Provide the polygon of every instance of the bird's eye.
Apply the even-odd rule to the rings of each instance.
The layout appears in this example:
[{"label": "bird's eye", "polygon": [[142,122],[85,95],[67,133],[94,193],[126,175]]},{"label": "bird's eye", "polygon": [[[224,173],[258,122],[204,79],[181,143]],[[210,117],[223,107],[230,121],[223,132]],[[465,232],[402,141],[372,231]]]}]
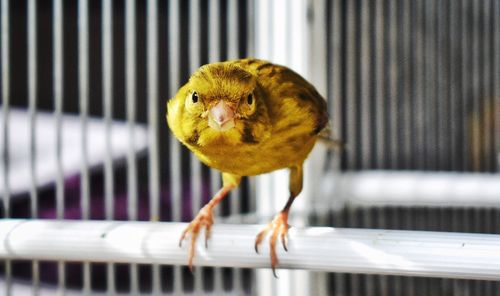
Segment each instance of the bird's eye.
[{"label": "bird's eye", "polygon": [[197,103],[199,101],[199,97],[197,93],[198,92],[193,92],[192,95],[192,101],[193,103]]},{"label": "bird's eye", "polygon": [[249,94],[247,98],[247,103],[248,105],[252,105],[253,103],[253,95],[251,94]]}]

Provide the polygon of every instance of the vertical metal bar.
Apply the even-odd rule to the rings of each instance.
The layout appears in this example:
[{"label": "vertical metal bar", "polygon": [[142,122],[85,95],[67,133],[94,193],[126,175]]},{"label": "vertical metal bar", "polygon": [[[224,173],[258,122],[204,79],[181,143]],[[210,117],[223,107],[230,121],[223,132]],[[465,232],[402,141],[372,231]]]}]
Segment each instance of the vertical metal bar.
[{"label": "vertical metal bar", "polygon": [[89,219],[89,182],[88,159],[88,140],[87,136],[88,128],[88,113],[89,91],[89,29],[88,0],[80,0],[78,8],[78,34],[79,46],[78,50],[79,66],[79,101],[81,128],[82,161],[81,164],[80,169],[82,177],[81,192],[81,211],[82,219]]},{"label": "vertical metal bar", "polygon": [[458,131],[459,133],[458,124],[461,117],[458,117],[459,103],[460,98],[458,90],[459,81],[457,73],[459,73],[459,66],[460,64],[457,52],[457,45],[455,40],[459,40],[460,36],[458,33],[458,2],[453,0],[449,2],[449,29],[447,39],[446,39],[449,47],[448,60],[450,65],[448,91],[450,106],[450,114],[449,121],[451,138],[449,142],[453,148],[452,149],[450,157],[450,169],[454,171],[458,170],[459,166],[458,162],[460,158],[459,153],[460,149],[458,148],[460,144],[458,141]]},{"label": "vertical metal bar", "polygon": [[372,29],[370,25],[370,11],[372,8],[371,1],[362,1],[361,8],[361,33],[360,31],[361,39],[361,71],[360,75],[361,81],[361,92],[360,94],[362,103],[361,106],[362,117],[361,124],[361,139],[362,143],[361,145],[362,169],[368,169],[371,167],[372,141],[372,132],[371,103],[373,99],[370,95],[371,93],[371,77],[372,73],[371,68],[371,57],[370,34],[372,34]]},{"label": "vertical metal bar", "polygon": [[482,126],[481,130],[482,138],[481,149],[479,154],[484,164],[483,169],[490,172],[494,170],[494,159],[492,153],[494,151],[492,143],[493,136],[491,128],[488,126],[492,120],[489,114],[493,114],[494,107],[492,94],[490,91],[491,80],[490,71],[491,62],[490,57],[490,44],[491,40],[489,24],[491,19],[490,1],[485,0],[481,2],[482,6],[480,12],[482,20],[482,30],[481,34],[483,39],[482,45],[482,50],[480,57],[482,60],[481,87],[481,98],[480,111],[481,117],[480,121]]},{"label": "vertical metal bar", "polygon": [[272,58],[273,62],[282,64],[286,63],[286,56],[285,51],[293,51],[292,47],[291,49],[286,49],[286,35],[285,20],[286,4],[284,0],[276,0],[269,3],[272,5],[272,9],[273,13],[271,18],[272,24],[273,37],[271,41],[270,45],[273,51]]},{"label": "vertical metal bar", "polygon": [[[132,145],[129,145],[129,149],[127,153],[127,189],[128,193],[127,200],[127,218],[130,220],[137,220],[138,210],[137,172],[136,161],[133,150],[135,141],[134,127],[135,117],[136,91],[136,15],[135,0],[127,0],[125,4],[125,24],[126,68],[126,77],[127,121],[129,134]],[[137,264],[130,264],[130,294],[138,294],[138,268]]]},{"label": "vertical metal bar", "polygon": [[[81,178],[81,194],[80,198],[81,210],[81,216],[83,220],[89,219],[90,185],[88,163],[88,114],[89,92],[89,23],[88,0],[80,0],[78,3],[78,41],[79,97],[79,105],[81,128],[81,151],[82,151],[80,168]],[[84,262],[83,267],[83,293],[90,296],[91,290],[91,271],[89,262]]]},{"label": "vertical metal bar", "polygon": [[62,158],[62,123],[63,101],[63,88],[64,84],[63,75],[63,15],[62,11],[63,7],[62,0],[54,0],[54,21],[53,25],[54,45],[53,59],[54,63],[53,67],[54,67],[53,87],[54,91],[54,104],[56,139],[56,159],[57,163],[56,192],[56,216],[59,220],[64,218],[64,182]]},{"label": "vertical metal bar", "polygon": [[36,23],[37,19],[36,10],[36,2],[33,0],[28,0],[28,19],[27,17],[28,37],[28,85],[28,108],[30,127],[30,177],[31,186],[30,190],[31,206],[31,218],[37,218],[38,210],[38,204],[36,170],[36,117],[37,95],[36,91],[37,89],[37,78],[36,74],[37,68],[37,52],[36,29]]},{"label": "vertical metal bar", "polygon": [[[179,15],[180,15],[179,0],[171,0],[169,3],[169,42],[170,46],[169,63],[169,82],[170,96],[174,95],[178,88],[180,83],[180,75],[179,71],[180,63],[180,37],[179,33],[180,21]],[[170,190],[171,194],[171,216],[173,221],[180,221],[182,217],[181,186],[181,174],[179,173],[181,170],[181,148],[179,142],[171,134],[169,139],[170,147],[170,182],[171,186]],[[173,291],[176,295],[181,293],[182,285],[182,275],[180,266],[174,266],[174,279]]]},{"label": "vertical metal bar", "polygon": [[376,25],[375,30],[376,38],[375,51],[376,65],[375,63],[376,71],[377,86],[376,93],[376,126],[377,144],[376,148],[377,156],[377,168],[384,168],[386,161],[386,148],[385,142],[386,132],[384,120],[386,113],[384,102],[385,93],[384,76],[384,39],[385,35],[384,24],[384,1],[376,1]]},{"label": "vertical metal bar", "polygon": [[355,1],[347,1],[345,5],[347,5],[346,12],[346,34],[345,39],[347,51],[346,52],[346,90],[347,136],[346,140],[348,144],[347,154],[348,160],[348,169],[357,169],[358,167],[357,159],[359,142],[357,144],[357,126],[358,122],[357,105],[356,101],[357,99],[356,83],[358,74],[356,67],[356,39],[357,33],[355,29],[356,23],[355,15],[356,11]]},{"label": "vertical metal bar", "polygon": [[440,105],[438,96],[439,80],[439,67],[437,64],[439,61],[438,57],[439,51],[438,20],[436,16],[438,3],[434,1],[427,1],[426,4],[425,16],[427,40],[426,45],[426,86],[425,99],[427,103],[427,108],[426,112],[427,116],[427,131],[428,137],[427,154],[427,169],[437,169],[439,166],[439,147],[438,142],[439,128],[438,124],[439,120],[437,111]]},{"label": "vertical metal bar", "polygon": [[495,110],[494,115],[494,122],[495,148],[496,172],[500,174],[500,107],[500,30],[497,29],[500,28],[500,1],[493,1],[494,5],[493,11],[494,15],[492,18],[494,22],[493,28],[496,28],[493,33],[494,35],[494,71],[493,69],[494,77],[494,93],[495,99],[494,106]]},{"label": "vertical metal bar", "polygon": [[[63,0],[54,0],[53,5],[53,65],[54,69],[53,72],[54,106],[56,141],[55,145],[56,155],[56,165],[57,169],[56,178],[56,215],[57,219],[64,219],[64,187],[63,164],[62,114],[63,110],[63,88],[64,84],[63,71],[63,28],[64,24],[63,15]],[[66,270],[64,262],[60,261],[58,264],[58,295],[65,295],[66,287]]]},{"label": "vertical metal bar", "polygon": [[[147,45],[148,97],[148,120],[149,142],[149,180],[150,202],[150,219],[153,221],[158,221],[160,216],[159,210],[160,196],[159,165],[160,165],[159,152],[158,125],[159,127],[158,111],[159,106],[158,65],[159,64],[158,57],[158,5],[157,0],[149,0],[147,7]],[[158,295],[161,291],[160,282],[160,266],[155,264],[152,268],[153,275],[152,284],[152,290],[154,295]]]},{"label": "vertical metal bar", "polygon": [[[472,8],[471,12],[472,16],[472,23],[470,29],[472,32],[471,36],[473,41],[469,45],[472,49],[472,63],[471,71],[472,75],[471,79],[472,85],[472,89],[469,99],[472,102],[471,113],[467,116],[478,122],[481,116],[480,111],[480,75],[480,39],[478,35],[480,29],[479,25],[480,21],[479,16],[479,9],[480,3],[475,1],[471,1]],[[481,148],[481,131],[478,123],[472,125],[471,133],[472,137],[471,141],[472,155],[472,169],[475,171],[482,169],[482,162],[479,156],[479,152]]]},{"label": "vertical metal bar", "polygon": [[3,112],[2,117],[3,141],[4,144],[2,148],[3,174],[3,180],[4,186],[3,197],[4,217],[10,217],[10,193],[9,170],[9,133],[10,99],[10,54],[9,50],[10,42],[10,35],[9,37],[10,28],[9,24],[10,20],[10,13],[9,0],[2,0],[2,6],[1,15],[2,21],[1,25],[2,50],[1,54],[2,64],[2,110]]},{"label": "vertical metal bar", "polygon": [[126,13],[125,20],[126,26],[125,30],[126,62],[126,108],[128,128],[131,144],[129,147],[127,158],[128,191],[127,208],[127,217],[131,220],[137,220],[137,181],[136,162],[134,152],[135,135],[134,130],[136,102],[136,34],[135,1],[131,0],[126,1]]},{"label": "vertical metal bar", "polygon": [[147,52],[148,86],[148,111],[149,141],[149,153],[150,157],[149,161],[150,181],[150,216],[152,220],[159,220],[159,163],[158,140],[158,121],[157,104],[159,100],[158,87],[158,17],[157,13],[158,5],[157,0],[149,0],[147,10],[148,18],[147,43]]},{"label": "vertical metal bar", "polygon": [[[114,182],[111,139],[112,132],[113,88],[113,32],[112,28],[113,24],[113,0],[102,1],[102,51],[103,93],[103,105],[105,124],[105,139],[106,151],[104,167],[105,179],[105,216],[106,220],[112,220],[114,216]],[[108,262],[107,267],[107,295],[116,295],[116,281],[114,264]]]},{"label": "vertical metal bar", "polygon": [[[36,130],[36,118],[37,96],[37,40],[36,29],[37,27],[36,0],[28,0],[27,3],[27,26],[28,30],[27,34],[28,54],[28,94],[29,100],[28,107],[30,126],[30,167],[31,187],[30,191],[31,205],[31,217],[35,220],[38,216],[37,171],[36,161],[37,163],[36,140],[37,142]],[[39,295],[39,261],[32,261],[32,295]]]},{"label": "vertical metal bar", "polygon": [[[220,14],[220,1],[209,1],[209,36],[208,40],[209,44],[208,48],[209,52],[208,54],[210,63],[216,62],[220,60]],[[210,169],[210,193],[212,197],[219,190],[221,186],[220,177],[220,173],[214,169]],[[222,280],[222,272],[221,268],[214,268],[214,293],[223,293]],[[214,210],[214,216],[218,216],[220,212],[220,207],[216,207]]]},{"label": "vertical metal bar", "polygon": [[403,111],[402,120],[404,123],[403,138],[401,139],[404,144],[402,152],[404,163],[400,164],[406,169],[412,169],[414,163],[412,158],[414,154],[413,146],[414,144],[412,130],[415,118],[412,113],[416,110],[412,110],[414,98],[413,96],[414,84],[414,78],[412,70],[413,54],[412,40],[414,37],[411,30],[412,22],[412,10],[415,6],[412,4],[413,0],[403,1],[400,16],[402,17],[400,35],[402,39],[402,55],[399,60],[402,62],[403,72],[403,79],[399,83],[401,84],[402,92],[401,96],[404,108]]},{"label": "vertical metal bar", "polygon": [[[484,214],[483,209],[475,208],[470,209],[471,215],[473,221],[472,225],[472,232],[477,233],[484,231],[482,228],[482,217]],[[484,281],[474,280],[472,282],[472,295],[484,295],[483,287],[482,282]],[[480,22],[481,22],[479,13],[481,12],[481,6],[477,6],[478,12],[477,10],[478,16],[477,14],[478,19],[476,19],[478,27],[478,32],[480,32]],[[477,59],[478,64],[481,57],[480,56],[480,44],[478,44],[478,50],[479,48]],[[478,71],[478,75],[480,76],[480,71]],[[480,65],[478,68],[481,69]]]},{"label": "vertical metal bar", "polygon": [[264,27],[264,29],[268,30],[267,33],[268,40],[267,41],[267,55],[269,58],[274,57],[274,53],[275,54],[273,45],[274,39],[274,23],[273,19],[274,13],[274,3],[271,1],[264,1],[264,2],[267,6],[267,13],[268,27]]},{"label": "vertical metal bar", "polygon": [[[293,45],[292,40],[293,42],[293,24],[292,20],[293,16],[292,7],[292,3],[288,1],[284,2],[285,7],[284,10],[284,24],[286,33],[285,36],[285,40],[284,44],[285,48],[290,49],[284,51],[284,60],[286,65],[290,65],[294,62],[292,58]],[[325,48],[326,51],[326,45],[324,48]],[[325,25],[325,23],[322,24]]]},{"label": "vertical metal bar", "polygon": [[107,220],[112,220],[114,215],[113,206],[114,187],[113,172],[111,137],[112,131],[112,123],[113,101],[112,97],[113,87],[113,57],[112,53],[113,47],[113,30],[112,32],[113,18],[112,10],[113,0],[102,1],[102,52],[103,92],[103,105],[105,124],[105,137],[106,155],[104,168],[105,170],[105,215]]},{"label": "vertical metal bar", "polygon": [[[311,5],[309,1],[285,1],[292,7],[288,10],[291,13],[290,18],[290,33],[286,36],[291,36],[293,33],[293,37],[289,40],[291,48],[290,52],[291,56],[291,62],[294,68],[296,68],[298,72],[304,75],[312,72],[310,66],[312,65],[308,64],[310,53],[310,47],[304,46],[308,41],[308,22],[316,18],[313,14],[309,13]],[[323,62],[325,61],[326,53],[326,40],[317,40],[323,45],[322,54]],[[319,88],[325,91],[326,80],[323,76],[319,82]],[[320,24],[323,26],[321,30],[323,32],[326,30],[324,21]],[[324,63],[321,68],[324,77],[324,69],[326,65]],[[288,42],[284,42],[285,47]],[[323,2],[322,7],[326,6]],[[325,13],[324,9],[320,12]],[[281,8],[277,7],[275,8],[278,10]],[[319,19],[325,19],[324,15],[323,17]],[[287,26],[285,22],[283,26]],[[286,46],[284,51],[287,51]],[[323,39],[325,39],[324,34],[323,35]],[[307,198],[308,194],[305,195]]]},{"label": "vertical metal bar", "polygon": [[257,58],[262,58],[263,54],[267,48],[265,44],[265,40],[258,38],[261,36],[266,33],[267,33],[266,26],[268,22],[267,17],[266,19],[266,14],[262,13],[262,7],[263,5],[262,0],[255,0],[254,9],[254,17],[256,18],[254,30],[255,56]]},{"label": "vertical metal bar", "polygon": [[[390,106],[390,139],[389,137],[391,155],[390,158],[390,167],[396,170],[399,166],[399,158],[400,154],[399,147],[399,136],[398,132],[400,120],[399,107],[398,81],[399,71],[398,61],[399,57],[398,48],[399,44],[397,16],[398,12],[398,0],[390,0],[389,5],[389,30],[388,34],[389,40],[389,72],[387,76],[389,80],[389,90],[388,90]],[[399,278],[398,277],[394,277],[395,282],[397,282]]]},{"label": "vertical metal bar", "polygon": [[444,22],[445,24],[445,28],[441,37],[445,47],[443,51],[444,53],[444,62],[447,67],[443,73],[445,82],[442,87],[443,87],[446,105],[445,116],[443,119],[443,129],[444,137],[441,149],[441,152],[446,161],[445,165],[447,170],[456,170],[456,155],[459,146],[455,144],[457,135],[455,122],[457,120],[455,116],[457,107],[456,100],[457,96],[454,87],[456,84],[455,78],[456,68],[456,57],[454,47],[455,43],[452,38],[456,28],[451,26],[456,16],[456,1],[448,1],[450,2],[441,5],[441,13],[445,14]]},{"label": "vertical metal bar", "polygon": [[458,29],[458,1],[449,1],[448,26],[448,34],[446,40],[448,48],[448,63],[450,66],[448,73],[448,92],[449,110],[448,125],[450,138],[448,142],[451,147],[453,147],[449,156],[450,163],[449,170],[457,171],[459,167],[460,151],[463,149],[458,141],[459,136],[458,132],[459,132],[458,126],[460,119],[457,112],[459,109],[459,102],[460,98],[459,93],[457,90],[459,83],[459,62],[457,50],[459,43],[454,40],[459,40]]},{"label": "vertical metal bar", "polygon": [[[355,207],[348,207],[350,208],[346,208],[347,220],[347,225],[345,226],[352,228],[358,228],[360,227],[358,218],[359,212]],[[361,275],[355,274],[354,273],[347,276],[350,278],[350,285],[349,290],[352,295],[360,295],[360,284],[361,282],[359,276]]]},{"label": "vertical metal bar", "polygon": [[[2,93],[2,115],[3,145],[2,149],[3,189],[3,197],[4,217],[7,218],[10,216],[10,194],[9,171],[9,124],[10,102],[10,54],[9,50],[10,42],[9,37],[10,28],[9,24],[10,20],[10,13],[9,0],[2,0],[1,5],[1,37],[2,41],[1,54],[1,60],[2,64],[1,71]],[[12,291],[12,266],[10,260],[5,260],[5,295],[11,295]]]},{"label": "vertical metal bar", "polygon": [[425,4],[424,0],[420,0],[416,2],[412,1],[414,9],[412,13],[414,16],[412,35],[415,36],[414,57],[413,63],[414,67],[415,83],[414,101],[415,123],[413,128],[413,132],[415,136],[415,169],[423,169],[425,166],[425,136],[424,128],[425,120],[424,116],[425,112],[424,107],[424,90],[425,86],[424,81],[425,77],[424,68],[424,51],[425,45],[424,30],[424,12]]},{"label": "vertical metal bar", "polygon": [[266,36],[269,34],[269,30],[271,23],[269,10],[267,9],[267,5],[269,1],[259,0],[255,0],[255,16],[259,20],[255,22],[255,40],[256,38],[255,46],[256,44],[255,53],[257,58],[267,58],[270,56],[269,49],[269,38],[263,38],[260,36]]},{"label": "vertical metal bar", "polygon": [[[452,208],[451,213],[451,231],[456,232],[460,231],[461,220],[459,216],[460,216],[460,213],[458,208]],[[453,291],[457,291],[458,284],[458,280],[454,279],[451,284],[451,290]],[[459,5],[459,9],[457,13],[461,11],[463,6]],[[459,99],[461,99],[460,96]]]},{"label": "vertical metal bar", "polygon": [[[335,0],[331,5],[331,24],[329,25],[331,28],[331,32],[330,36],[332,36],[331,52],[327,54],[331,55],[329,68],[331,72],[331,77],[329,78],[328,85],[331,85],[329,93],[330,99],[333,101],[331,105],[333,110],[330,110],[330,113],[333,118],[333,126],[332,135],[334,139],[342,139],[342,128],[343,116],[342,107],[341,64],[342,59],[341,54],[342,39],[341,32],[341,1]],[[339,156],[336,156],[336,168],[340,170],[340,161]]]},{"label": "vertical metal bar", "polygon": [[[387,208],[379,207],[377,208],[378,216],[376,227],[377,228],[387,229],[388,227],[388,222],[387,215],[388,217],[388,212]],[[379,282],[379,295],[390,295],[389,293],[390,287],[389,283],[390,284],[388,276],[384,275],[380,275],[378,276]]]},{"label": "vertical metal bar", "polygon": [[447,145],[447,140],[450,136],[449,131],[446,126],[449,115],[449,106],[447,90],[447,80],[446,76],[449,75],[449,69],[443,69],[449,65],[446,63],[448,54],[446,50],[445,40],[446,36],[445,34],[447,18],[446,10],[447,12],[449,9],[449,5],[445,5],[445,0],[436,2],[435,9],[436,20],[435,25],[435,53],[436,57],[435,64],[436,68],[435,72],[436,77],[435,81],[436,85],[435,92],[436,108],[433,112],[436,117],[436,156],[438,169],[442,170],[449,169],[449,155],[454,148]]},{"label": "vertical metal bar", "polygon": [[256,12],[256,0],[247,0],[247,4],[246,11],[248,17],[247,20],[247,38],[246,42],[247,48],[247,55],[250,56],[255,56],[256,51],[255,44],[256,19],[255,10]]},{"label": "vertical metal bar", "polygon": [[434,77],[432,69],[434,69],[434,60],[433,43],[434,45],[433,33],[434,13],[433,9],[434,1],[425,0],[423,24],[425,32],[424,35],[425,42],[424,53],[424,82],[423,80],[424,88],[423,96],[424,106],[424,122],[426,137],[427,138],[425,150],[425,169],[432,169],[435,165],[435,161],[433,155],[435,152],[435,146],[433,141],[435,130],[433,124],[433,107],[430,107],[435,100],[434,95]]},{"label": "vertical metal bar", "polygon": [[208,40],[209,44],[209,60],[212,64],[212,62],[216,62],[220,60],[220,17],[219,19],[220,12],[219,5],[220,1],[209,1],[209,36]]},{"label": "vertical metal bar", "polygon": [[238,59],[238,34],[239,30],[238,23],[238,1],[227,1],[228,23],[227,31],[228,41],[228,59]]},{"label": "vertical metal bar", "polygon": [[[428,7],[432,10],[429,10],[432,21],[432,46],[429,47],[432,55],[432,73],[433,77],[432,84],[432,98],[431,105],[432,107],[429,112],[432,123],[433,134],[431,138],[431,149],[432,149],[434,169],[440,170],[444,168],[443,163],[443,158],[441,154],[441,146],[442,138],[447,137],[442,135],[442,120],[445,116],[445,109],[443,106],[445,99],[443,99],[442,86],[444,84],[442,72],[443,61],[442,32],[443,16],[440,7],[443,1],[432,1],[432,4]],[[426,282],[430,288],[431,281],[427,280]]]},{"label": "vertical metal bar", "polygon": [[[468,105],[470,82],[470,64],[469,47],[471,42],[470,37],[469,9],[468,4],[471,2],[467,0],[462,0],[460,12],[461,24],[461,41],[460,48],[462,60],[461,77],[461,92],[462,96],[461,100],[462,110],[462,114],[460,114],[463,119],[468,118],[469,107]],[[466,120],[462,120],[462,126],[461,128],[463,136],[463,141],[461,144],[464,148],[462,158],[463,160],[461,166],[462,170],[469,170],[470,142],[469,127]]]}]

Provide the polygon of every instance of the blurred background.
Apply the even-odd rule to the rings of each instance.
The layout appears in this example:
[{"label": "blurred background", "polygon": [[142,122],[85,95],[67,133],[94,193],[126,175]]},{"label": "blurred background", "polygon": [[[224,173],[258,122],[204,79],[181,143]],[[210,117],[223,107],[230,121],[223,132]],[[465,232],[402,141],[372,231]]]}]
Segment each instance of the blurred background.
[{"label": "blurred background", "polygon": [[[329,151],[318,144],[306,166],[304,191],[291,211],[293,225],[500,233],[500,1],[496,0],[417,0],[344,1],[338,0],[220,0],[119,1],[1,0],[1,41],[0,186],[3,218],[144,220],[149,221],[189,221],[220,187],[220,174],[203,165],[171,135],[165,121],[165,103],[201,64],[245,57],[262,58],[291,67],[312,82],[328,102],[333,138],[340,138],[347,144],[342,151]],[[280,279],[275,281],[270,271],[226,268],[196,268],[194,276],[184,267],[142,265],[14,261],[3,261],[0,269],[2,293],[52,295],[56,292],[72,295],[121,293],[131,295],[185,294],[278,295],[498,295],[500,288],[497,282],[279,270]],[[287,171],[280,171],[269,175],[243,179],[241,187],[219,205],[217,223],[266,223],[288,198]]]}]

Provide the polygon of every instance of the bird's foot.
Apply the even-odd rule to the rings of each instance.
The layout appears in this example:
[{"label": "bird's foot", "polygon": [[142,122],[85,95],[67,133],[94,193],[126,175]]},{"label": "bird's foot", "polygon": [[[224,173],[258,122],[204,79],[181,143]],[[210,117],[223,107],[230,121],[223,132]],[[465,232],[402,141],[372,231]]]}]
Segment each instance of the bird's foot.
[{"label": "bird's foot", "polygon": [[287,251],[286,241],[289,227],[288,222],[288,211],[282,211],[274,217],[274,218],[257,236],[255,242],[255,250],[258,254],[258,246],[270,232],[270,240],[269,238],[270,249],[271,265],[273,272],[274,276],[277,277],[275,269],[278,264],[278,258],[276,252],[276,241],[279,236],[284,249]]},{"label": "bird's foot", "polygon": [[192,273],[192,267],[193,259],[195,255],[195,246],[197,238],[202,227],[205,227],[205,245],[207,248],[207,243],[211,233],[211,228],[213,223],[212,208],[207,205],[201,209],[197,215],[182,233],[179,243],[179,247],[182,247],[182,243],[190,234],[190,243],[188,255],[188,266]]}]

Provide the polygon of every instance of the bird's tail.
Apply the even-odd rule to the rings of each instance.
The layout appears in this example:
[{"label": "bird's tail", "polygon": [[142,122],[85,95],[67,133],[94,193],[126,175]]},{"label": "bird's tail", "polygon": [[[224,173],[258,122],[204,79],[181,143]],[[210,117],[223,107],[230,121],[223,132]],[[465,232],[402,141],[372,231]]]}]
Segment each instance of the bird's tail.
[{"label": "bird's tail", "polygon": [[330,150],[339,150],[343,148],[344,146],[344,142],[340,139],[338,139],[332,138],[332,133],[331,129],[330,124],[327,124],[318,134],[318,140]]}]

